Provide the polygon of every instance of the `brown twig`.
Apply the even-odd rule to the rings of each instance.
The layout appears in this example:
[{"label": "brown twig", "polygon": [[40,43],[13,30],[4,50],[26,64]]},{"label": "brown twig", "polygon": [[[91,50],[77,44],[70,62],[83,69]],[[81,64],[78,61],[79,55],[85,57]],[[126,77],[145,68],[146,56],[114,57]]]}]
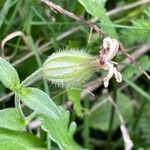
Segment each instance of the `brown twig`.
[{"label": "brown twig", "polygon": [[95,30],[95,31],[99,33],[104,37],[106,36],[106,33],[105,33],[96,25],[91,22],[86,21],[79,17],[74,14],[73,13],[66,10],[59,5],[56,4],[50,1],[46,0],[41,0],[41,2],[45,3],[45,4],[59,12],[67,16],[68,16],[73,19],[78,21],[82,22],[87,25],[91,28]]}]

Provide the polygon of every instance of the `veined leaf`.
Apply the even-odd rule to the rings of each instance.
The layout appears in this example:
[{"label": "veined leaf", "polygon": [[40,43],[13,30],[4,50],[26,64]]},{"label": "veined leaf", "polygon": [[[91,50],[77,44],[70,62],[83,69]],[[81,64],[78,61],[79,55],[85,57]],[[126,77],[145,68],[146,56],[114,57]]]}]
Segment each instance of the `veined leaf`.
[{"label": "veined leaf", "polygon": [[12,90],[16,90],[19,86],[20,85],[20,81],[17,73],[13,66],[1,57],[0,58],[0,80],[3,84],[3,85]]},{"label": "veined leaf", "polygon": [[50,99],[48,95],[39,89],[35,88],[25,88],[21,90],[23,91],[18,94],[18,95],[21,100],[29,107],[34,110],[38,112],[46,115],[53,118],[56,118],[60,116],[60,112],[58,108],[54,102]]},{"label": "veined leaf", "polygon": [[16,108],[7,108],[9,109],[4,109],[0,110],[0,127],[7,128],[13,130],[20,130],[24,128],[26,124],[25,122],[19,114]]},{"label": "veined leaf", "polygon": [[43,143],[40,139],[33,135],[32,134],[18,131],[9,130],[4,128],[0,128],[0,149],[3,150],[24,150],[41,149],[46,150],[46,148],[44,148],[44,144]]},{"label": "veined leaf", "polygon": [[[103,30],[111,37],[118,38],[115,28],[112,25],[111,27],[112,23],[110,19],[106,14],[106,11],[103,5],[103,2],[100,0],[78,0],[85,8],[89,14],[90,13],[93,16],[98,18],[101,22],[100,25]],[[108,26],[109,25],[111,26]]]}]

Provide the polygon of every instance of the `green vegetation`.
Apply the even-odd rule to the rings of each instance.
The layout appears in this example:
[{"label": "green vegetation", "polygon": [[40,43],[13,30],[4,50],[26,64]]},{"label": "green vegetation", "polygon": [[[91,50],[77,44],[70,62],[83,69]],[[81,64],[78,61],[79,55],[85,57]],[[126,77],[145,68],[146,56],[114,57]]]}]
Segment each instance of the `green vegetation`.
[{"label": "green vegetation", "polygon": [[149,53],[150,47],[150,0],[143,0],[139,1],[129,0],[122,0],[118,1],[108,0],[77,0],[73,1],[69,0],[0,0],[0,41],[1,45],[0,50],[1,57],[0,58],[0,150],[59,150],[123,150],[121,149],[131,150],[132,146],[138,150],[149,150],[150,148],[150,91],[150,57]]}]

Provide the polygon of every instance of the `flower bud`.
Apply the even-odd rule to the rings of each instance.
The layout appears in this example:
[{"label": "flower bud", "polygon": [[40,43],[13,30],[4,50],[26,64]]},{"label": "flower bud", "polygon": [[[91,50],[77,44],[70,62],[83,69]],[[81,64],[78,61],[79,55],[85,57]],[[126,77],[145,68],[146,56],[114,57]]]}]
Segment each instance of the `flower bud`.
[{"label": "flower bud", "polygon": [[63,87],[78,86],[90,78],[97,69],[97,64],[98,62],[95,56],[92,56],[85,52],[77,50],[71,50],[69,51],[62,51],[55,53],[54,53],[44,62],[43,67],[43,73],[44,77],[51,81],[53,83],[59,86]]}]

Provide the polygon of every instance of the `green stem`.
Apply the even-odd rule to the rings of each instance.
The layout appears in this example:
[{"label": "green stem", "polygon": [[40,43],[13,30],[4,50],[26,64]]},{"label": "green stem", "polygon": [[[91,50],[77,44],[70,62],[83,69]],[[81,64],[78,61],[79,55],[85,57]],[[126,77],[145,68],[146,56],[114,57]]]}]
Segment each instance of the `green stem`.
[{"label": "green stem", "polygon": [[37,112],[34,112],[30,114],[26,119],[27,123],[28,123],[34,119],[38,114]]},{"label": "green stem", "polygon": [[[33,40],[31,36],[30,35],[27,39],[28,43],[28,45],[33,52],[35,56],[37,63],[39,67],[42,67],[42,61],[37,51],[37,47],[35,45]],[[44,79],[43,78],[43,83],[45,90],[45,92],[49,95],[50,94],[49,91],[48,82]]]},{"label": "green stem", "polygon": [[[28,37],[28,42],[29,46],[33,52],[35,56],[37,63],[39,67],[42,67],[42,61],[37,51],[37,47],[35,45],[33,40],[31,36]],[[36,80],[37,82],[37,79],[41,79],[43,75],[42,70],[42,68],[41,68],[38,70],[29,77],[27,79],[29,80],[26,80],[26,83],[29,83]],[[48,84],[48,82],[44,79],[43,78],[43,83],[45,90],[45,91],[49,96],[50,94]],[[50,141],[48,133],[47,134],[47,146],[49,150],[51,146],[51,141]]]},{"label": "green stem", "polygon": [[15,93],[15,106],[17,109],[21,117],[25,120],[25,117],[21,107],[20,101],[17,95]]},{"label": "green stem", "polygon": [[46,137],[47,143],[47,150],[51,150],[51,141],[49,137],[49,136],[48,132]]},{"label": "green stem", "polygon": [[42,68],[39,69],[26,78],[21,84],[21,87],[25,87],[31,85],[32,84],[43,77]]},{"label": "green stem", "polygon": [[[21,83],[20,88],[22,87],[26,87],[26,86],[30,85],[36,81],[42,78],[42,68],[39,69],[29,76]],[[21,117],[25,120],[25,117],[21,107],[20,101],[17,95],[15,93],[15,106],[17,109]]]}]

